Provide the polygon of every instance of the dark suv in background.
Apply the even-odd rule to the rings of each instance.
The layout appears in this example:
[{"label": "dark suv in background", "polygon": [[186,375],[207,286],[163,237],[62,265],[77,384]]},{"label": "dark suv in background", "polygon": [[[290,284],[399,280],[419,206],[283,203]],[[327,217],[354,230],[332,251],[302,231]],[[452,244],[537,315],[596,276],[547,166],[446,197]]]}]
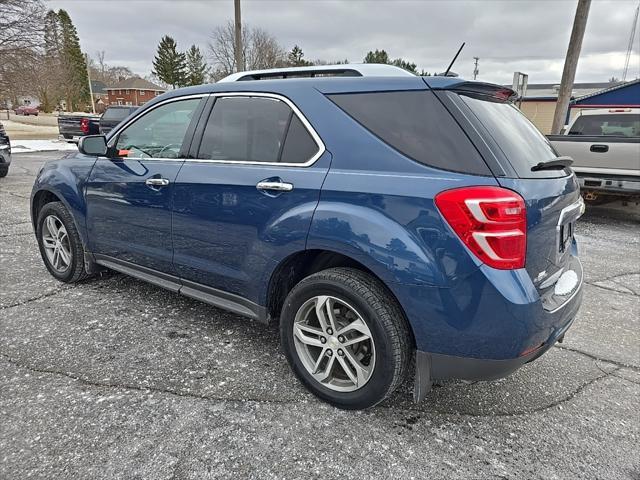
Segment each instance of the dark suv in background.
[{"label": "dark suv in background", "polygon": [[100,134],[107,134],[116,126],[136,111],[139,107],[131,106],[120,106],[114,105],[107,108],[100,118],[99,123],[99,130]]},{"label": "dark suv in background", "polygon": [[9,138],[6,132],[2,123],[0,123],[0,178],[4,177],[8,174],[9,166],[11,162],[11,147]]},{"label": "dark suv in background", "polygon": [[381,402],[403,382],[415,357],[415,399],[422,399],[435,379],[456,378],[474,380],[498,378],[539,357],[565,335],[581,304],[583,274],[573,233],[584,207],[569,159],[558,157],[546,138],[510,103],[515,92],[500,86],[443,77],[418,77],[388,65],[342,65],[241,73],[216,84],[174,90],[152,100],[108,134],[81,138],[78,154],[46,164],[37,177],[32,194],[32,219],[44,264],[55,278],[74,283],[104,266],[262,322],[278,322],[284,353],[297,377],[317,396],[342,408],[366,408]]}]

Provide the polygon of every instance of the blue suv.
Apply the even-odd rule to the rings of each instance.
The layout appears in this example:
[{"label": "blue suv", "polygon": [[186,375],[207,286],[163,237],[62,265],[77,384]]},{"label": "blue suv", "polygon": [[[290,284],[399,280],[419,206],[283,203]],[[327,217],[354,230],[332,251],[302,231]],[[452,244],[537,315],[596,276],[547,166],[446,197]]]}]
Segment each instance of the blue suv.
[{"label": "blue suv", "polygon": [[106,267],[259,321],[278,323],[284,352],[298,379],[319,398],[346,410],[372,407],[390,395],[414,371],[414,400],[421,400],[436,380],[452,378],[478,380],[502,377],[540,356],[566,333],[581,304],[583,274],[573,234],[575,223],[584,208],[568,157],[559,157],[544,136],[510,103],[515,92],[504,87],[454,78],[405,75],[368,76],[355,65],[332,69],[271,72],[241,76],[234,81],[175,90],[155,98],[105,136],[87,136],[80,140],[79,153],[44,164],[32,191],[31,214],[42,257],[49,272],[62,282],[76,282]]}]

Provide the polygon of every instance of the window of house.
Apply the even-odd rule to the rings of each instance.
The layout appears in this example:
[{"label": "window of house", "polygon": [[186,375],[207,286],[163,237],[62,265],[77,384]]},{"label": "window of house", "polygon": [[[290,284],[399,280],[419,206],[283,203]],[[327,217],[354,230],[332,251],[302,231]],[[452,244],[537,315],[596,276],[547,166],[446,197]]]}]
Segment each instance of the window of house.
[{"label": "window of house", "polygon": [[201,98],[175,101],[158,107],[151,110],[125,128],[118,136],[115,146],[120,152],[122,156],[137,158],[178,158],[186,132],[192,120],[193,115],[201,100]]},{"label": "window of house", "polygon": [[129,93],[130,95],[130,91],[128,88],[126,91],[127,96]]},{"label": "window of house", "polygon": [[145,96],[145,91],[143,90],[140,91],[140,96]]},{"label": "window of house", "polygon": [[207,123],[197,158],[204,159],[255,162],[265,162],[306,163],[317,153],[319,148],[300,120],[286,103],[276,99],[256,97],[228,97],[217,99]]}]

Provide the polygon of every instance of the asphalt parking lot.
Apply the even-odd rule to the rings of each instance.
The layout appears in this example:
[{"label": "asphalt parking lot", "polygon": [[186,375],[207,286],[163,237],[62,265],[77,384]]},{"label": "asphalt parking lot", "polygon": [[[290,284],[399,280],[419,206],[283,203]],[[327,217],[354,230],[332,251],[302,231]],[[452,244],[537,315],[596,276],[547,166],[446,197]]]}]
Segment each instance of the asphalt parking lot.
[{"label": "asphalt parking lot", "polygon": [[110,274],[75,285],[61,285],[48,274],[41,261],[29,218],[29,196],[33,179],[42,162],[59,154],[16,154],[8,177],[0,180],[0,478],[143,478],[147,479],[266,478],[363,478],[640,479],[640,214],[637,209],[591,208],[577,227],[586,278],[584,304],[564,343],[505,380],[467,384],[452,382],[435,389],[421,405],[412,404],[408,385],[378,408],[363,412],[340,411],[318,401],[295,380],[281,352],[276,330],[118,274]]}]

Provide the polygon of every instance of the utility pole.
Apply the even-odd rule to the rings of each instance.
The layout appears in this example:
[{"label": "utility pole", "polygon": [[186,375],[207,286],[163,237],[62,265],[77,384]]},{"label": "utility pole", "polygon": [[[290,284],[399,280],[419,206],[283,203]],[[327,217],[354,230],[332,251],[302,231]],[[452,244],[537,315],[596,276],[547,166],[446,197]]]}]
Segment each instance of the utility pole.
[{"label": "utility pole", "polygon": [[479,57],[473,57],[475,62],[474,63],[473,79],[476,80],[477,77],[479,73],[478,65],[479,59]]},{"label": "utility pole", "polygon": [[88,54],[85,53],[85,61],[87,68],[87,76],[90,95],[90,100],[92,108],[92,113],[94,114],[96,113],[95,109],[95,105],[93,95],[91,80],[90,73],[88,58]]},{"label": "utility pole", "polygon": [[558,134],[564,126],[571,96],[572,89],[583,39],[586,27],[591,0],[578,0],[572,31],[567,52],[554,116],[551,133]]},{"label": "utility pole", "polygon": [[243,48],[242,41],[242,35],[241,28],[242,30],[241,13],[240,0],[234,0],[235,18],[235,55],[236,71],[239,72],[244,70]]}]

